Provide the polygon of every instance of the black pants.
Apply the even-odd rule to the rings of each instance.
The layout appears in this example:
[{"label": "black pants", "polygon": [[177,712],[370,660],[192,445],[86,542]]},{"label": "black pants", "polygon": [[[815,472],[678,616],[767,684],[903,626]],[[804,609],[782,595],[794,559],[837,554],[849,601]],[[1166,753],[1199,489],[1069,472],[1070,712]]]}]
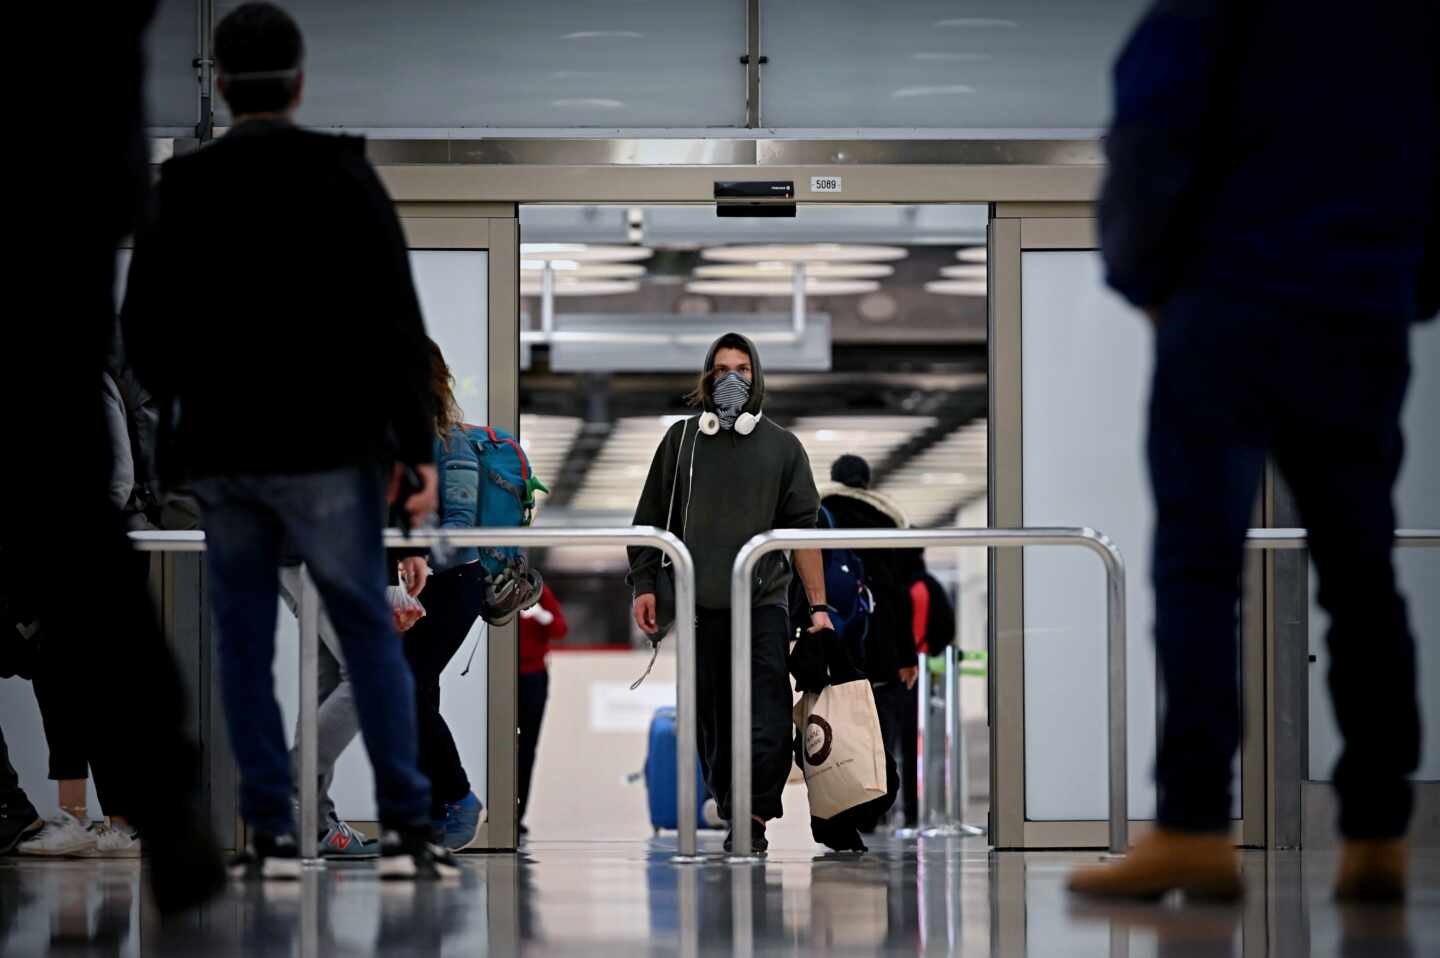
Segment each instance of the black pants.
[{"label": "black pants", "polygon": [[432,819],[444,818],[444,805],[464,798],[472,790],[452,734],[440,710],[440,676],[466,638],[479,615],[485,586],[483,569],[477,564],[469,564],[434,574],[419,597],[427,613],[402,639],[406,658],[414,675],[419,742],[418,761],[420,771],[431,780]]},{"label": "black pants", "polygon": [[519,675],[519,691],[518,714],[519,740],[518,770],[519,774],[519,819],[522,823],[527,809],[539,736],[548,697],[549,678],[547,670],[533,673]]},{"label": "black pants", "polygon": [[[782,794],[792,759],[792,696],[787,667],[788,637],[788,612],[782,607],[765,607],[752,610],[752,813],[766,820],[782,817]],[[722,818],[731,819],[731,611],[702,609],[697,614],[697,688],[699,751],[706,784],[716,798]]]},{"label": "black pants", "polygon": [[885,750],[894,759],[900,778],[900,794],[906,827],[914,827],[918,820],[918,761],[916,744],[918,733],[918,691],[897,680],[875,687],[874,691]]},{"label": "black pants", "polygon": [[[90,762],[97,767],[110,759],[106,807],[126,815],[146,834],[147,845],[165,861],[188,865],[201,860],[185,848],[171,848],[168,838],[196,821],[194,801],[199,780],[198,748],[185,732],[186,709],[180,676],[142,582],[129,572],[137,567],[123,521],[107,496],[112,456],[98,387],[115,315],[113,299],[115,241],[94,224],[69,240],[69,258],[39,257],[25,271],[39,286],[59,291],[64,322],[23,324],[9,354],[25,359],[14,365],[4,384],[4,406],[18,409],[44,395],[44,413],[17,417],[7,425],[7,460],[24,465],[3,471],[0,497],[15,504],[4,530],[6,552],[23,558],[24,581],[11,584],[31,595],[47,641],[67,664],[67,679],[86,713],[104,722],[105,734],[94,738]],[[80,593],[73,573],[78,557],[96,574],[83,574]],[[37,508],[38,496],[64,508]],[[42,237],[36,249],[50,246]]]},{"label": "black pants", "polygon": [[8,749],[3,734],[3,729],[0,729],[0,808],[6,809],[8,815],[18,818],[24,817],[28,823],[36,817],[35,810],[20,784],[17,772],[10,763]]},{"label": "black pants", "polygon": [[1331,616],[1329,687],[1345,748],[1333,775],[1341,802],[1340,830],[1350,838],[1386,838],[1404,834],[1413,804],[1408,776],[1419,764],[1419,732],[1414,648],[1391,562],[1395,517],[1391,497],[1403,453],[1399,417],[1408,378],[1409,324],[1402,316],[1295,314],[1212,295],[1180,294],[1168,304],[1158,331],[1148,444],[1149,465],[1157,509],[1153,570],[1156,595],[1156,637],[1164,688],[1164,716],[1157,760],[1160,822],[1188,830],[1218,830],[1229,826],[1231,763],[1240,738],[1236,617],[1244,538],[1267,455],[1273,456],[1296,498],[1319,577],[1319,602]]},{"label": "black pants", "polygon": [[48,754],[48,777],[55,781],[87,779],[89,772],[87,742],[92,733],[87,729],[89,715],[84,703],[76,694],[78,686],[68,677],[63,658],[50,647],[59,643],[47,643],[42,639],[38,667],[31,681],[41,717]]},{"label": "black pants", "polygon": [[55,781],[84,780],[93,774],[97,795],[106,815],[129,817],[129,810],[123,807],[123,796],[112,787],[116,775],[115,762],[124,758],[104,741],[105,733],[90,727],[88,705],[81,696],[81,685],[75,680],[73,663],[66,661],[66,650],[57,642],[49,642],[42,631],[37,665],[32,684],[41,717],[48,753],[48,778]]}]

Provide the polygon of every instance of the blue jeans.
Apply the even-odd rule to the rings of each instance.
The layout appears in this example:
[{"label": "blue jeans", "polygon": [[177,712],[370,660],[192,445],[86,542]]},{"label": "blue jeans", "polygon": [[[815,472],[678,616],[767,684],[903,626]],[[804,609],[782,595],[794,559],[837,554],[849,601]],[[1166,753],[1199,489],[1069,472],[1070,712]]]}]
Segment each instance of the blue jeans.
[{"label": "blue jeans", "polygon": [[278,569],[284,544],[306,564],[338,636],[348,670],[367,753],[375,773],[379,816],[384,827],[429,826],[429,782],[418,772],[413,683],[385,594],[387,579],[383,546],[384,484],[380,470],[355,467],[320,473],[206,478],[194,483],[202,507],[208,552],[207,575],[209,599],[219,636],[225,714],[231,742],[241,773],[241,814],[250,825],[269,834],[293,833],[291,769],[272,672],[279,593]]},{"label": "blue jeans", "polygon": [[1400,413],[1409,373],[1407,316],[1329,314],[1270,308],[1232,296],[1191,292],[1167,302],[1157,336],[1148,443],[1149,467],[1157,508],[1153,571],[1156,600],[1156,643],[1164,684],[1164,713],[1156,765],[1160,823],[1184,831],[1219,831],[1229,827],[1231,764],[1241,736],[1236,615],[1244,540],[1267,456],[1272,457],[1291,489],[1310,538],[1310,552],[1318,572],[1319,602],[1331,616],[1329,689],[1345,748],[1333,775],[1341,806],[1340,831],[1347,838],[1392,838],[1405,834],[1413,803],[1408,777],[1419,764],[1419,730],[1414,647],[1391,559],[1395,518],[1391,497],[1403,454]]}]

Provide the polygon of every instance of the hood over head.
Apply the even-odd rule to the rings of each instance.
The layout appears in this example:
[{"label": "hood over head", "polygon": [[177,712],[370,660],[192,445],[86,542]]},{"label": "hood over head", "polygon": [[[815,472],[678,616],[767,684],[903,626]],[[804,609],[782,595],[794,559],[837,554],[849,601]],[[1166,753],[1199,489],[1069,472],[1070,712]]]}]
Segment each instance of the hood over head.
[{"label": "hood over head", "polygon": [[[713,366],[717,352],[723,348],[732,348],[741,350],[749,355],[752,368],[751,388],[749,398],[742,411],[757,415],[762,410],[765,397],[765,384],[760,355],[754,343],[746,337],[738,333],[729,332],[717,339],[707,351],[701,371],[703,376],[708,374]],[[706,389],[703,401],[703,410],[711,412],[716,411],[710,390]]]}]

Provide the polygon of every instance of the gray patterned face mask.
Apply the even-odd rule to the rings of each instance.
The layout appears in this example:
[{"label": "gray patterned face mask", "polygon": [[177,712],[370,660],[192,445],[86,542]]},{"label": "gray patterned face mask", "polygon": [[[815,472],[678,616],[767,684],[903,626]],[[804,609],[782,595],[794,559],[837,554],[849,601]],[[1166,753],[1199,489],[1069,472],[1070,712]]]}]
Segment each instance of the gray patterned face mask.
[{"label": "gray patterned face mask", "polygon": [[731,429],[748,401],[751,390],[751,383],[738,373],[731,372],[715,382],[712,393],[712,397],[722,429]]}]

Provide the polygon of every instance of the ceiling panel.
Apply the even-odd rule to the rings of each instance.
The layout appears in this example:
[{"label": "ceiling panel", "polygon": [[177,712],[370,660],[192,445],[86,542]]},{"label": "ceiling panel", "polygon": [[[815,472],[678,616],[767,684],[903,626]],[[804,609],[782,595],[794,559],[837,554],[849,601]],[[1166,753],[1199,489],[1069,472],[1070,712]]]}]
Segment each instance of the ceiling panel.
[{"label": "ceiling panel", "polygon": [[[553,486],[561,474],[562,467],[579,432],[582,422],[578,417],[522,414],[520,420],[520,439],[535,476],[548,485]],[[536,497],[536,509],[537,515],[546,505],[546,496],[542,494]]]},{"label": "ceiling panel", "polygon": [[954,524],[956,510],[964,503],[986,492],[988,462],[987,451],[987,423],[978,419],[954,431],[896,470],[883,481],[879,490],[899,502],[915,527],[929,527]]}]

